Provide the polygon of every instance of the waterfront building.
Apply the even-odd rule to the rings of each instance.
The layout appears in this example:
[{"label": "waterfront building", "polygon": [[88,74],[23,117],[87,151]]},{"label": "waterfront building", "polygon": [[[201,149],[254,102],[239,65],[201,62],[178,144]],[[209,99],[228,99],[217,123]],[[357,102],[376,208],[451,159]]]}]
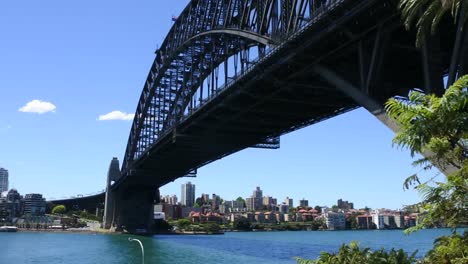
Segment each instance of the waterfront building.
[{"label": "waterfront building", "polygon": [[395,221],[395,216],[390,214],[385,214],[383,218],[384,223],[384,227],[387,229],[395,229],[397,227]]},{"label": "waterfront building", "polygon": [[276,223],[276,216],[274,212],[265,212],[264,214],[265,222],[268,223]]},{"label": "waterfront building", "polygon": [[328,228],[328,230],[344,230],[346,226],[345,215],[344,213],[329,212],[324,215],[325,219],[325,222]]},{"label": "waterfront building", "polygon": [[187,182],[186,184],[182,184],[181,187],[181,201],[182,205],[187,207],[191,207],[194,205],[195,201],[195,184],[190,183],[192,182]]},{"label": "waterfront building", "polygon": [[22,198],[23,198],[18,192],[16,189],[12,189],[2,198],[0,198],[0,214],[1,214],[8,219],[11,220],[12,218],[21,216],[22,208]]},{"label": "waterfront building", "polygon": [[373,220],[372,220],[375,225],[376,228],[379,229],[383,229],[385,228],[384,221],[384,215],[380,213],[380,211],[379,210],[375,210],[371,215]]},{"label": "waterfront building", "polygon": [[23,203],[23,215],[39,216],[44,215],[46,210],[46,203],[45,198],[42,197],[42,194],[37,194],[33,193],[31,194],[27,194],[24,196]]},{"label": "waterfront building", "polygon": [[255,212],[255,221],[258,223],[264,223],[265,221],[265,216],[263,212]]},{"label": "waterfront building", "polygon": [[417,214],[410,214],[409,216],[405,216],[404,218],[405,220],[405,224],[406,228],[412,227],[417,225]]},{"label": "waterfront building", "polygon": [[399,228],[405,228],[405,221],[404,216],[402,212],[400,212],[394,215],[395,223],[396,227]]},{"label": "waterfront building", "polygon": [[288,197],[286,197],[284,201],[284,203],[290,207],[291,209],[293,206],[293,199]]},{"label": "waterfront building", "polygon": [[357,224],[357,228],[360,229],[372,229],[374,228],[373,219],[371,215],[360,215],[356,217]]},{"label": "waterfront building", "polygon": [[288,214],[276,213],[275,212],[276,222],[281,223],[286,221],[285,218],[285,216],[288,216]]},{"label": "waterfront building", "polygon": [[310,206],[309,205],[308,200],[307,200],[303,198],[304,199],[300,200],[300,207],[306,208]]},{"label": "waterfront building", "polygon": [[0,193],[8,191],[9,184],[8,175],[8,170],[5,169],[0,167]]},{"label": "waterfront building", "polygon": [[337,205],[339,209],[347,210],[354,209],[354,204],[352,202],[344,201],[341,199],[340,198],[337,202]]}]

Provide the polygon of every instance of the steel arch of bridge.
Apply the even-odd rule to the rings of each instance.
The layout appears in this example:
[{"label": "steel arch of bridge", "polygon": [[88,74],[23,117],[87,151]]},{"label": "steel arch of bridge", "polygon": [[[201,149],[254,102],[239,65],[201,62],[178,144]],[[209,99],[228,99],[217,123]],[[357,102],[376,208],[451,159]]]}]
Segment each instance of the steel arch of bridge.
[{"label": "steel arch of bridge", "polygon": [[[258,60],[264,58],[269,51],[305,26],[311,23],[323,13],[345,0],[192,0],[178,17],[161,46],[157,51],[139,100],[129,137],[122,167],[123,174],[131,168],[131,164],[142,156],[163,135],[170,132],[175,125],[183,118],[190,115],[221,90],[250,67],[255,66],[255,61],[250,59],[252,52]],[[262,146],[275,145],[275,140],[267,139]]]}]

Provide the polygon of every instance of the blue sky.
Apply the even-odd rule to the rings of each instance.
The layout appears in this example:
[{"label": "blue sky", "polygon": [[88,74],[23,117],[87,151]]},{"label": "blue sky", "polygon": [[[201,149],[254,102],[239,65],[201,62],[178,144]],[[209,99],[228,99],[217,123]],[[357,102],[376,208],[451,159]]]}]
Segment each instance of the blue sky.
[{"label": "blue sky", "polygon": [[[0,2],[0,166],[10,170],[10,187],[16,187],[22,194],[35,192],[56,198],[79,194],[87,194],[104,189],[109,161],[115,156],[122,160],[131,124],[128,119],[133,114],[156,49],[163,40],[172,23],[171,17],[180,13],[189,1],[99,1],[20,0]],[[307,198],[311,204],[332,205],[340,198],[352,201],[358,206],[398,208],[405,204],[415,203],[420,199],[414,191],[402,191],[403,179],[418,170],[410,165],[412,160],[408,152],[392,148],[391,141],[393,133],[362,108],[348,113],[284,136],[279,150],[247,149],[199,169],[197,178],[182,178],[161,188],[161,194],[175,194],[180,197],[180,184],[189,181],[196,183],[197,197],[202,193],[215,193],[226,199],[249,196],[256,186],[260,186],[265,194],[283,200],[287,195],[296,201]]]}]

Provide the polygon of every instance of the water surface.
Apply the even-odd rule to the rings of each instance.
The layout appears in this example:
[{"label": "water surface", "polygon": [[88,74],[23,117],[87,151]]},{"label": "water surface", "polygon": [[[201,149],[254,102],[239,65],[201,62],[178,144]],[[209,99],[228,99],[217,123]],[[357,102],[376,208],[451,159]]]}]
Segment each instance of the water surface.
[{"label": "water surface", "polygon": [[[271,263],[275,264],[294,263],[293,257],[316,258],[321,251],[336,251],[342,243],[348,243],[352,241],[359,241],[361,246],[376,249],[383,247],[387,249],[394,248],[402,248],[409,253],[419,249],[418,256],[423,256],[432,246],[433,240],[438,236],[451,234],[449,229],[421,230],[409,236],[403,234],[401,230],[375,231],[349,231],[327,232],[308,231],[286,232],[231,232],[224,235],[206,235],[190,236],[160,235],[152,237],[136,237],[144,243],[146,263],[202,263],[206,264],[217,263]],[[0,233],[0,263],[48,263],[52,264],[59,263],[81,264],[86,263],[141,263],[141,252],[137,242],[128,242],[128,235],[119,235],[17,232],[19,233]]]}]

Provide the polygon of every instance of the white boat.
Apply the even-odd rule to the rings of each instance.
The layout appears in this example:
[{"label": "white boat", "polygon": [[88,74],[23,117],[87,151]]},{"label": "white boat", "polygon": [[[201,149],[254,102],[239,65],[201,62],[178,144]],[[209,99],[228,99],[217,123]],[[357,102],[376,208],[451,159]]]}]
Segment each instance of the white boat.
[{"label": "white boat", "polygon": [[18,230],[18,228],[14,226],[1,226],[0,228],[0,232],[17,232]]}]

